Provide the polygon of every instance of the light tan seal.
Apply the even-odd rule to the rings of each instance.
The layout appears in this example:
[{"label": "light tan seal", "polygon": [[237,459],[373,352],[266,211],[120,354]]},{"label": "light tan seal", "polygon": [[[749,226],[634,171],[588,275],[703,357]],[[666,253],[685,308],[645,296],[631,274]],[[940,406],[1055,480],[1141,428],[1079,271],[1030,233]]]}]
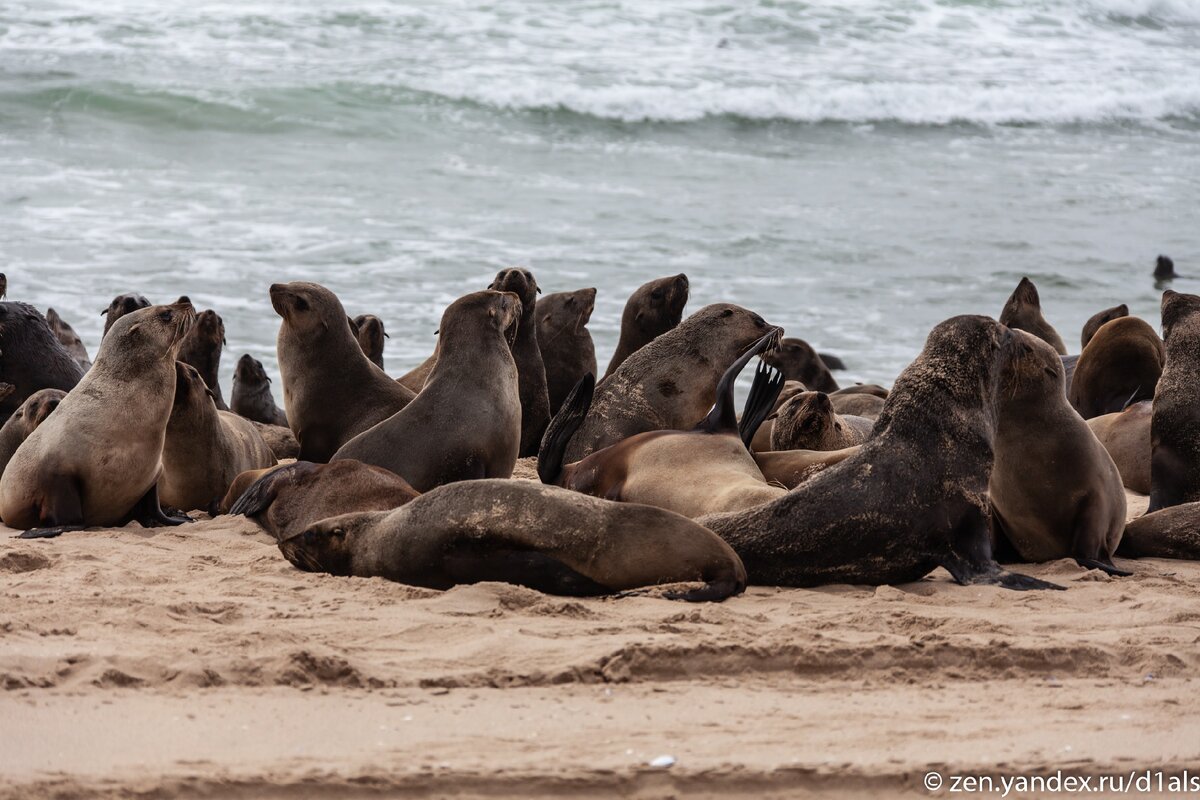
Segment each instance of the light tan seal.
[{"label": "light tan seal", "polygon": [[836,464],[858,453],[862,445],[856,445],[842,449],[829,451],[811,450],[794,450],[754,452],[753,457],[765,480],[770,484],[790,490],[827,468]]},{"label": "light tan seal", "polygon": [[635,290],[627,301],[623,311],[618,344],[605,372],[604,379],[613,374],[628,357],[660,336],[679,325],[689,296],[689,281],[684,273],[673,276],[660,278],[646,283]]},{"label": "light tan seal", "polygon": [[[55,410],[67,393],[59,389],[42,389],[30,396],[4,424],[0,429],[0,473],[1,475],[20,444]],[[5,384],[9,392],[16,388],[10,384]]]},{"label": "light tan seal", "polygon": [[1125,487],[1140,494],[1149,495],[1151,490],[1151,425],[1153,413],[1153,401],[1142,401],[1131,405],[1123,411],[1095,417],[1086,421],[1093,433],[1111,456],[1118,469]]}]

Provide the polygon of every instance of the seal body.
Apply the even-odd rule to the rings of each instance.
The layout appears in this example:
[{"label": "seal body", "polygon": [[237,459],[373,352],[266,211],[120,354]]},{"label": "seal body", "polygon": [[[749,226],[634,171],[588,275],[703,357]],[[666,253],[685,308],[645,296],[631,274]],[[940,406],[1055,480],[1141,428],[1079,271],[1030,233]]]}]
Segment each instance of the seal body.
[{"label": "seal body", "polygon": [[1120,305],[1100,311],[1089,318],[1083,327],[1081,334],[1081,350],[1086,347],[1100,327],[1111,320],[1129,316],[1128,306],[1124,303]]},{"label": "seal body", "polygon": [[452,303],[443,314],[436,363],[422,392],[402,410],[353,438],[336,452],[335,459],[352,459],[391,470],[421,492],[448,482],[495,477],[510,477],[516,462],[522,435],[522,412],[518,384],[518,369],[508,344],[518,333],[523,305],[513,293],[489,291],[472,293]]},{"label": "seal body", "polygon": [[830,397],[823,392],[804,392],[794,395],[776,411],[770,449],[775,451],[798,450],[839,450],[863,443],[870,435],[875,422],[863,417],[838,415],[835,411]]},{"label": "seal body", "polygon": [[798,338],[784,338],[777,350],[765,356],[764,360],[782,373],[787,380],[801,382],[807,389],[829,393],[837,391],[839,387],[830,370],[815,349],[807,342]]},{"label": "seal body", "polygon": [[689,293],[689,282],[685,273],[674,276],[659,278],[642,285],[632,293],[623,310],[618,344],[604,375],[605,380],[616,371],[628,357],[661,335],[673,329],[680,324]]},{"label": "seal body", "polygon": [[287,416],[276,404],[270,389],[271,381],[261,363],[248,354],[244,354],[237,363],[234,374],[231,411],[253,421],[274,426],[288,426]]},{"label": "seal body", "polygon": [[0,474],[2,474],[9,461],[20,445],[57,407],[67,393],[58,389],[43,389],[31,395],[13,415],[0,428]]},{"label": "seal body", "polygon": [[1086,422],[1113,460],[1121,476],[1124,486],[1130,490],[1145,495],[1151,494],[1151,425],[1153,414],[1153,401],[1142,401],[1131,405],[1123,411],[1094,417]]},{"label": "seal body", "polygon": [[1061,355],[1065,355],[1067,351],[1062,338],[1043,315],[1040,303],[1040,298],[1036,287],[1028,277],[1023,277],[1014,291],[1007,300],[999,318],[999,322],[1014,330],[1023,330],[1044,341],[1052,347]]},{"label": "seal body", "polygon": [[587,325],[594,308],[596,289],[590,288],[550,294],[538,300],[536,314],[538,342],[545,368],[550,414],[556,413],[571,390],[586,373],[597,374],[597,364],[593,339]]},{"label": "seal body", "polygon": [[538,288],[535,278],[528,269],[510,268],[499,272],[489,287],[493,291],[510,292],[520,299],[522,314],[511,350],[518,370],[521,407],[521,434],[520,457],[535,456],[550,418],[550,408],[546,372],[538,341],[536,311]]},{"label": "seal body", "polygon": [[1187,560],[1200,560],[1200,502],[1187,502],[1148,513],[1127,523],[1120,546],[1119,555],[1132,558],[1154,557]]},{"label": "seal body", "polygon": [[0,381],[13,385],[13,391],[0,399],[0,420],[5,420],[12,414],[34,393],[42,389],[51,388],[69,391],[78,384],[84,371],[54,334],[46,320],[33,306],[18,302],[0,302]]},{"label": "seal body", "polygon": [[76,361],[84,372],[91,367],[91,361],[81,339],[70,324],[65,321],[53,308],[48,308],[45,317],[52,331],[67,351]]},{"label": "seal body", "polygon": [[356,338],[364,354],[380,369],[384,369],[384,358],[385,338],[389,338],[381,319],[373,315],[359,315],[352,320]]},{"label": "seal body", "polygon": [[1166,364],[1154,394],[1151,428],[1151,487],[1149,508],[1151,512],[1179,504],[1200,501],[1200,391],[1197,387],[1197,378],[1200,374],[1200,296],[1166,290],[1162,298],[1162,324],[1166,347]]},{"label": "seal body", "polygon": [[755,452],[753,457],[765,480],[771,485],[790,490],[827,468],[844,460],[858,453],[862,445],[855,445],[843,449],[827,451],[817,450],[794,450]]},{"label": "seal body", "polygon": [[190,365],[199,373],[208,389],[212,392],[213,401],[218,409],[228,411],[228,406],[224,400],[219,381],[219,372],[222,350],[226,342],[225,327],[222,319],[215,311],[208,309],[198,314],[196,321],[180,346],[178,361]]},{"label": "seal body", "polygon": [[1150,325],[1137,317],[1122,317],[1108,322],[1100,327],[1079,356],[1070,380],[1069,401],[1084,419],[1118,411],[1135,402],[1152,399],[1164,365],[1165,353],[1162,341]]}]

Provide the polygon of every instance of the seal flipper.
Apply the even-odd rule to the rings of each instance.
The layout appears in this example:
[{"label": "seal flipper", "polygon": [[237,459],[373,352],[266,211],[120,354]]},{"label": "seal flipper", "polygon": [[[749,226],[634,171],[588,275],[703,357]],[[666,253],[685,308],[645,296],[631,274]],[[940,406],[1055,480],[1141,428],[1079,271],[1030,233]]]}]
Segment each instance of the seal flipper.
[{"label": "seal flipper", "polygon": [[195,521],[186,514],[181,512],[172,514],[162,508],[159,500],[157,483],[156,482],[130,512],[127,518],[130,521],[136,521],[147,527],[177,526]]},{"label": "seal flipper", "polygon": [[463,544],[444,556],[442,568],[451,585],[495,581],[518,585],[553,595],[577,597],[592,597],[614,594],[611,589],[600,584],[554,557],[535,550],[506,549],[490,551],[473,543]]},{"label": "seal flipper", "polygon": [[667,591],[662,594],[666,599],[690,602],[721,602],[730,597],[743,593],[746,587],[744,582],[730,577],[712,579],[699,588],[686,591]]},{"label": "seal flipper", "polygon": [[1133,575],[1134,573],[1130,571],[1120,569],[1111,563],[1098,559],[1077,557],[1073,560],[1082,567],[1086,568],[1099,570],[1111,576],[1122,577],[1128,577]]},{"label": "seal flipper", "polygon": [[723,433],[738,430],[738,422],[734,406],[734,385],[738,376],[752,358],[778,342],[782,332],[778,327],[754,342],[723,374],[716,389],[716,399],[714,405],[706,417],[695,426],[694,430],[710,433]]},{"label": "seal flipper", "polygon": [[563,469],[563,459],[566,449],[574,435],[585,419],[590,408],[595,387],[595,376],[589,372],[584,375],[572,389],[559,410],[551,420],[543,436],[538,454],[538,476],[544,484],[555,485],[561,476]]},{"label": "seal flipper", "polygon": [[988,519],[983,510],[973,507],[965,515],[954,532],[950,549],[938,561],[960,585],[996,585],[1013,590],[1065,590],[1065,587],[1018,573],[1003,570],[993,557],[988,530]]},{"label": "seal flipper", "polygon": [[66,525],[60,526],[41,528],[35,528],[24,531],[15,538],[22,539],[42,539],[55,538],[66,532],[85,530],[87,525]]},{"label": "seal flipper", "polygon": [[738,426],[739,435],[748,450],[757,431],[772,412],[784,384],[783,374],[764,362],[760,362]]},{"label": "seal flipper", "polygon": [[250,485],[230,508],[227,514],[253,517],[267,510],[276,498],[279,486],[278,481],[295,475],[301,472],[308,472],[317,467],[313,462],[297,461],[272,470],[261,476]]},{"label": "seal flipper", "polygon": [[83,522],[82,501],[78,483],[69,476],[60,474],[53,479],[43,497],[38,516],[39,527],[28,529],[16,537],[21,539],[55,538],[65,532],[82,530],[87,527]]}]

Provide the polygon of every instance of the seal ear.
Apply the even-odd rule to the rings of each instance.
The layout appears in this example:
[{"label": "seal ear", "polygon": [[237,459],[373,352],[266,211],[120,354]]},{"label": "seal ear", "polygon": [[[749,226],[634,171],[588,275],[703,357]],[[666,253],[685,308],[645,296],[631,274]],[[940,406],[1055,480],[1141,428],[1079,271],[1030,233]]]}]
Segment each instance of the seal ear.
[{"label": "seal ear", "polygon": [[139,321],[131,325],[128,329],[127,334],[134,334],[138,332],[140,328],[142,323]]}]

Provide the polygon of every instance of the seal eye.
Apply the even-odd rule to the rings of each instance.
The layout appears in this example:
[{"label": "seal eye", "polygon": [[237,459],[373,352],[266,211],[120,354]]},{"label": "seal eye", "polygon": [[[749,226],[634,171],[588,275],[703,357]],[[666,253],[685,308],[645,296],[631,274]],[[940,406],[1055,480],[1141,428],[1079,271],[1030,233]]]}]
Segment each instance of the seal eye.
[{"label": "seal eye", "polygon": [[722,312],[721,317],[726,318],[733,316],[734,313],[732,309],[726,309]]},{"label": "seal eye", "polygon": [[652,300],[662,300],[664,296],[664,293],[662,289],[654,289],[650,296]]},{"label": "seal eye", "polygon": [[302,298],[297,297],[294,302],[294,306],[296,310],[301,311],[305,311],[309,310],[309,304]]},{"label": "seal eye", "polygon": [[170,322],[173,316],[172,311],[164,311],[160,312],[158,316],[161,321],[166,322]]}]

